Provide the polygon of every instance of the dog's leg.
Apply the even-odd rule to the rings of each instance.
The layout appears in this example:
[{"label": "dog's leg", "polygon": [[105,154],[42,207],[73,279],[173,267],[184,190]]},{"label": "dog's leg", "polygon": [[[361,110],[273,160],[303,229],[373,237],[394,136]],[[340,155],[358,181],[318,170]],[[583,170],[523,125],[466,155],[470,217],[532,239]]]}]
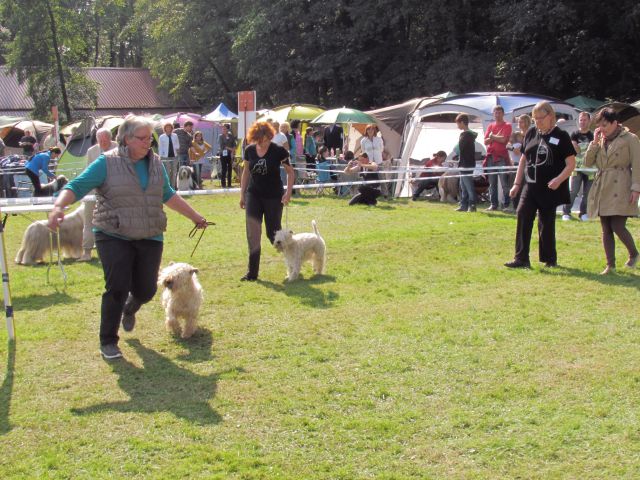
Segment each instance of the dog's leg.
[{"label": "dog's leg", "polygon": [[189,316],[185,318],[185,326],[181,336],[183,339],[190,338],[195,332],[197,328],[197,318],[194,316]]},{"label": "dog's leg", "polygon": [[[181,327],[176,316],[172,314],[167,313],[165,324],[167,331],[172,334],[178,336],[181,334]],[[166,308],[170,308],[169,306]]]},{"label": "dog's leg", "polygon": [[302,260],[301,256],[297,253],[292,260],[291,258],[291,264],[290,269],[287,280],[290,282],[298,279],[300,273]]}]

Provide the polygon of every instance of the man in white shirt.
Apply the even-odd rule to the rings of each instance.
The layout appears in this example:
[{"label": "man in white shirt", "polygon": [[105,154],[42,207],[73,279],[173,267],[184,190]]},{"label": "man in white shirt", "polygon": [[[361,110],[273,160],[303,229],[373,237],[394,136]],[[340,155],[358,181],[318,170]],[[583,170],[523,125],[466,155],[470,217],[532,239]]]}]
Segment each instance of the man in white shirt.
[{"label": "man in white shirt", "polygon": [[[84,207],[83,249],[83,253],[79,260],[82,261],[91,261],[91,251],[94,246],[94,235],[92,229],[93,212],[95,205],[95,201],[86,201]],[[117,143],[113,141],[111,131],[105,128],[101,128],[96,133],[96,139],[98,143],[89,148],[86,155],[87,159],[87,166],[97,159],[100,155],[109,150],[117,148]],[[95,192],[90,192],[90,194],[95,194]]]}]

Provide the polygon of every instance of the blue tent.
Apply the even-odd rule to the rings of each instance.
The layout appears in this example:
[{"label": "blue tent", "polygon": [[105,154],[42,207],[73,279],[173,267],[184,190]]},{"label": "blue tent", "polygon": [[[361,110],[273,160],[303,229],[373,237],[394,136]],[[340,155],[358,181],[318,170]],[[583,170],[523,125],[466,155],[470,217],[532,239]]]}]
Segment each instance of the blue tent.
[{"label": "blue tent", "polygon": [[229,121],[235,118],[239,118],[237,114],[229,110],[229,109],[224,103],[220,103],[213,111],[203,117],[203,118],[207,120],[216,122]]}]

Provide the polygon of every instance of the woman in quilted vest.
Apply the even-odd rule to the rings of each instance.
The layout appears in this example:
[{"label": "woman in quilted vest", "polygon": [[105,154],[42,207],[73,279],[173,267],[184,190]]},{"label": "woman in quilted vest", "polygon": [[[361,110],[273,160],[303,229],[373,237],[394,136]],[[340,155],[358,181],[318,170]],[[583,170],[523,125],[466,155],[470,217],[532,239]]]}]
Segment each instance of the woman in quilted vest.
[{"label": "woman in quilted vest", "polygon": [[64,208],[83,198],[91,189],[96,189],[96,203],[93,222],[96,246],[104,272],[105,290],[102,296],[100,332],[100,352],[105,359],[113,359],[123,357],[118,345],[118,332],[121,322],[125,331],[131,331],[135,324],[135,314],[143,304],[151,300],[156,292],[158,274],[163,248],[163,233],[166,229],[167,220],[163,208],[164,204],[193,221],[198,228],[206,228],[206,219],[180,197],[171,186],[165,169],[159,157],[151,149],[153,122],[143,117],[128,115],[119,129],[117,136],[118,148],[101,155],[63,189],[49,216],[49,227],[55,230],[64,219]]}]

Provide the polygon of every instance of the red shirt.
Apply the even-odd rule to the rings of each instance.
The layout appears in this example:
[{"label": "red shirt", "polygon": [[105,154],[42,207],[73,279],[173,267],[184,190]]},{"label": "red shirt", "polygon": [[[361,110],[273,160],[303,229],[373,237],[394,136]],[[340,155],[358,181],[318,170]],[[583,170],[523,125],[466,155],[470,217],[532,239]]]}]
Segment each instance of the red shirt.
[{"label": "red shirt", "polygon": [[[512,132],[512,125],[504,121],[499,124],[495,122],[493,122],[489,125],[485,133],[485,140],[492,134],[503,137],[508,141],[510,139]],[[505,144],[496,141],[492,141],[487,147],[487,154],[495,157],[499,157],[509,159],[509,155]]]},{"label": "red shirt", "polygon": [[[430,177],[441,176],[443,172],[439,171],[440,172],[422,172],[420,175],[421,178]],[[426,161],[424,165],[425,168],[429,168],[433,167],[438,168],[442,166],[436,163],[435,159],[431,159],[427,161]]]}]

